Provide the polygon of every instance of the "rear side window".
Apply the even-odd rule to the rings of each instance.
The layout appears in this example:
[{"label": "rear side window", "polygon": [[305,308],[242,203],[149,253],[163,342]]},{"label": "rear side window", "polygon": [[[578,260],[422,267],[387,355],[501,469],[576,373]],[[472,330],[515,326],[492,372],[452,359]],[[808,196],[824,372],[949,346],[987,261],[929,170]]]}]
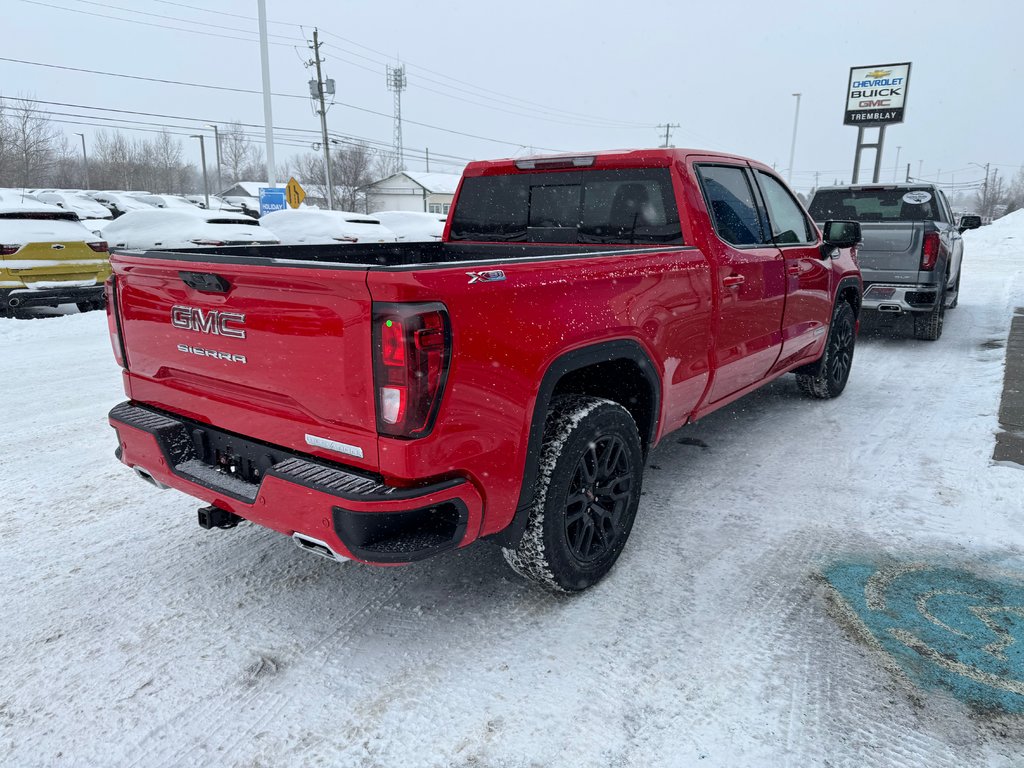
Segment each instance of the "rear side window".
[{"label": "rear side window", "polygon": [[697,168],[701,183],[716,231],[723,240],[734,245],[756,245],[764,242],[759,215],[745,169],[733,166],[704,165]]},{"label": "rear side window", "polygon": [[816,239],[803,212],[790,193],[778,180],[766,173],[758,171],[757,177],[767,209],[771,231],[771,240],[777,245],[813,243]]},{"label": "rear side window", "polygon": [[524,173],[464,179],[453,215],[450,236],[452,240],[527,242],[637,244],[681,244],[683,240],[668,168]]},{"label": "rear side window", "polygon": [[934,220],[944,220],[940,205],[932,190],[927,188],[877,188],[819,190],[811,201],[809,212],[815,221],[840,220],[852,220],[864,223],[877,222],[900,222]]}]

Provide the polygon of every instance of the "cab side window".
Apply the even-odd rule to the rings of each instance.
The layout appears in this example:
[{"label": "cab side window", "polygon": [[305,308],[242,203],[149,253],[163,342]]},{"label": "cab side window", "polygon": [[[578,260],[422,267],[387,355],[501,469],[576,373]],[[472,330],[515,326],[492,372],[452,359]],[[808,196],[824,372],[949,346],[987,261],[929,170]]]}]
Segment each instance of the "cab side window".
[{"label": "cab side window", "polygon": [[703,165],[697,167],[701,185],[717,233],[725,241],[736,246],[758,245],[764,242],[760,218],[752,189],[744,168],[720,165]]},{"label": "cab side window", "polygon": [[763,195],[768,214],[771,231],[770,240],[777,245],[815,243],[816,237],[807,218],[787,188],[773,176],[757,170],[758,183]]}]

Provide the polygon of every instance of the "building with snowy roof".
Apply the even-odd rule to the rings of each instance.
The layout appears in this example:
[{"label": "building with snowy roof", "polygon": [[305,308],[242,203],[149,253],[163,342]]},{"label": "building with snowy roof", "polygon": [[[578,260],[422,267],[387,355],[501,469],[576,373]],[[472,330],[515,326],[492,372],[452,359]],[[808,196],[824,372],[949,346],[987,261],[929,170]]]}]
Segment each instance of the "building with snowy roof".
[{"label": "building with snowy roof", "polygon": [[447,215],[461,175],[457,174],[403,171],[360,188],[366,194],[367,212],[390,210],[395,211],[419,211]]}]

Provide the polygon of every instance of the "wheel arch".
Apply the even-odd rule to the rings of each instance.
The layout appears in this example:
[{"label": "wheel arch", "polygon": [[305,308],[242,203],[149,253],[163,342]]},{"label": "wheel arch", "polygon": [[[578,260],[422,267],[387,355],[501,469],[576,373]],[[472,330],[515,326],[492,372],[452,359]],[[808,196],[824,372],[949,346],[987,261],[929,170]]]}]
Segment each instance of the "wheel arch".
[{"label": "wheel arch", "polygon": [[661,404],[661,388],[654,364],[642,346],[635,340],[621,339],[591,345],[566,352],[551,363],[543,375],[531,417],[527,452],[520,494],[513,520],[506,528],[489,537],[504,546],[516,546],[525,531],[538,474],[546,419],[553,398],[565,394],[580,394],[606,398],[622,405],[631,415],[636,423],[645,457],[656,436]]}]

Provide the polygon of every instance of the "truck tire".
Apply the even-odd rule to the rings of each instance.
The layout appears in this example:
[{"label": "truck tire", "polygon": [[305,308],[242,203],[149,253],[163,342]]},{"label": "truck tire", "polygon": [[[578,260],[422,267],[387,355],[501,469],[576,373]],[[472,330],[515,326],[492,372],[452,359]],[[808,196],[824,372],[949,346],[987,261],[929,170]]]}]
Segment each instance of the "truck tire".
[{"label": "truck tire", "polygon": [[824,352],[816,373],[798,373],[796,378],[800,390],[806,395],[820,399],[829,399],[839,396],[845,388],[851,370],[856,338],[856,326],[853,310],[849,303],[841,300],[834,309]]},{"label": "truck tire", "polygon": [[922,340],[938,340],[942,333],[944,322],[946,286],[944,281],[942,281],[933,309],[928,312],[913,314],[915,338]]},{"label": "truck tire", "polygon": [[632,528],[640,497],[643,466],[643,455],[637,427],[629,412],[616,402],[600,398],[570,395],[555,398],[547,415],[534,500],[523,537],[514,549],[503,548],[504,557],[515,572],[553,591],[577,592],[593,585],[611,569],[620,554]]}]

